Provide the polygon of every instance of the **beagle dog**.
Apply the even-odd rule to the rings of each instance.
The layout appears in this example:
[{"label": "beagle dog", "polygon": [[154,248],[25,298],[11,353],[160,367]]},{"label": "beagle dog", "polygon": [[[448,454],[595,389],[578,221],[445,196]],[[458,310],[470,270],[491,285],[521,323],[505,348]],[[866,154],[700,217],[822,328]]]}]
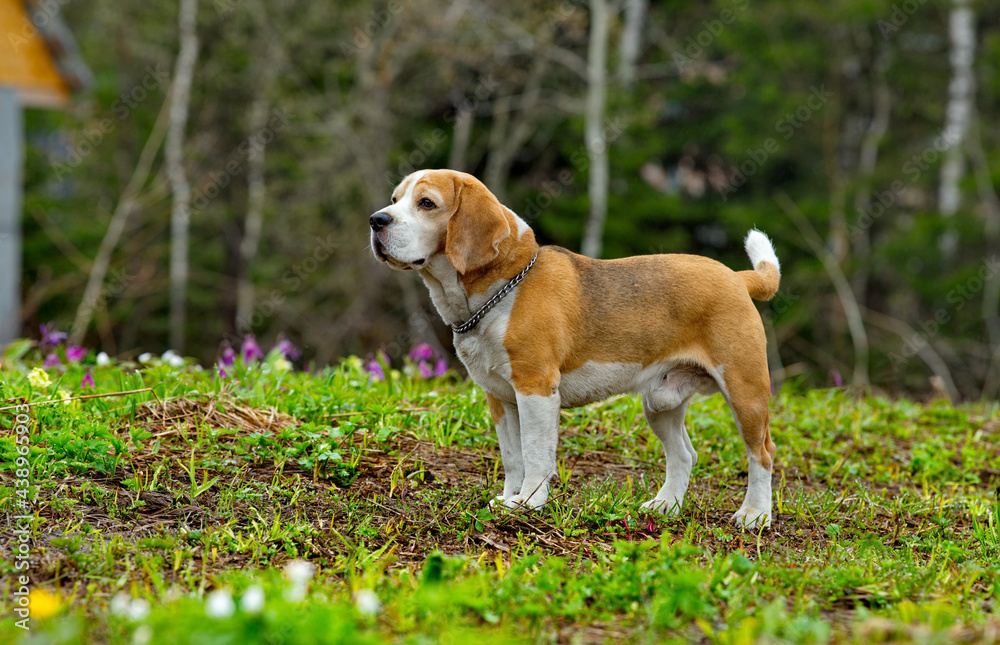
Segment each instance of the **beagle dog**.
[{"label": "beagle dog", "polygon": [[496,500],[506,506],[538,508],[548,500],[550,478],[555,475],[560,409],[585,405],[621,393],[640,393],[646,420],[662,443],[666,458],[665,482],[643,508],[671,515],[679,513],[697,456],[684,425],[686,409],[694,394],[721,392],[731,407],[748,457],[748,490],[733,521],[747,528],[769,526],[772,519],[771,477],[775,448],[769,433],[769,378],[764,327],[752,299],[769,300],[779,288],[780,265],[768,237],[754,229],[746,236],[745,247],[754,269],[736,272],[714,260],[700,256],[672,254],[605,260],[590,259],[556,246],[538,246],[531,228],[472,175],[450,170],[422,170],[408,175],[393,191],[390,205],[370,216],[371,249],[377,259],[397,270],[416,270],[426,284],[436,309],[454,331],[454,348],[473,379],[484,390],[497,433],[505,476],[504,491]]}]

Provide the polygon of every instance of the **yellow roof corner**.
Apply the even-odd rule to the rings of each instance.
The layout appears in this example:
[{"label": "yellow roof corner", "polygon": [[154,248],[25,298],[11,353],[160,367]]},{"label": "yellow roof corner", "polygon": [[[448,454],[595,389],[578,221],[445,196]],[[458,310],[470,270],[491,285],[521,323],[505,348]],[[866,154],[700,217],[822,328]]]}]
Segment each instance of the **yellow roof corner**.
[{"label": "yellow roof corner", "polygon": [[84,85],[75,72],[82,68],[89,77],[89,72],[80,61],[63,61],[53,53],[53,38],[70,38],[57,15],[38,7],[34,19],[22,0],[0,0],[0,86],[12,87],[17,93],[21,105],[26,107],[49,108],[62,106],[68,101],[71,89]]}]

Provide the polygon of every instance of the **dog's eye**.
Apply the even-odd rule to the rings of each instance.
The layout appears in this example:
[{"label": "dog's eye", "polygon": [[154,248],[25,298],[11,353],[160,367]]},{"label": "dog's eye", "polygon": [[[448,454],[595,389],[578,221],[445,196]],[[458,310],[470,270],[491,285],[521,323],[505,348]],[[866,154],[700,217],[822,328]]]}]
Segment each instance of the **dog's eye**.
[{"label": "dog's eye", "polygon": [[418,207],[425,209],[431,209],[435,208],[435,204],[431,200],[424,198],[418,202]]}]

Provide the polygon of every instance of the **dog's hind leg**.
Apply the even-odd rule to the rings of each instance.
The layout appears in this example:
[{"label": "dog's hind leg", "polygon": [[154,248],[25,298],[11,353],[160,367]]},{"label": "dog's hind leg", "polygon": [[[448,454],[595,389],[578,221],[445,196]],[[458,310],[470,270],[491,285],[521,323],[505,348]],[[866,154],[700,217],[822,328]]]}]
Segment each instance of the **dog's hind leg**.
[{"label": "dog's hind leg", "polygon": [[771,525],[772,515],[772,488],[771,483],[773,463],[775,454],[775,445],[771,439],[769,428],[769,381],[766,375],[766,358],[761,369],[764,374],[751,378],[744,378],[740,370],[734,369],[725,373],[726,388],[724,392],[729,403],[745,446],[748,462],[748,486],[745,498],[739,510],[734,514],[733,519],[738,525],[748,528],[766,527]]},{"label": "dog's hind leg", "polygon": [[642,504],[642,508],[668,515],[678,515],[689,484],[691,471],[697,460],[697,455],[686,430],[684,422],[690,396],[677,406],[671,409],[657,411],[651,406],[649,395],[643,397],[643,410],[648,423],[663,445],[666,460],[665,481],[653,499]]}]

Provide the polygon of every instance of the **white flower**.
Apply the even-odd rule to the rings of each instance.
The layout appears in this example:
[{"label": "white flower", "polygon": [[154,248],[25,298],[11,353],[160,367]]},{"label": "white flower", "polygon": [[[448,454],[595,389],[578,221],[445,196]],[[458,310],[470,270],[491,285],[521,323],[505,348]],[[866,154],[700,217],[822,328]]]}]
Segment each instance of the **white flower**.
[{"label": "white flower", "polygon": [[134,599],[126,593],[120,592],[113,597],[109,606],[111,614],[118,616],[124,617],[131,621],[139,621],[145,618],[150,613],[150,604],[145,598],[138,598]]},{"label": "white flower", "polygon": [[252,585],[246,589],[241,598],[240,603],[240,609],[244,612],[250,614],[257,614],[262,611],[265,603],[265,595],[263,589],[258,585]]},{"label": "white flower", "polygon": [[312,578],[315,572],[315,568],[313,564],[303,560],[293,560],[286,565],[284,569],[285,577],[294,584],[307,584]]},{"label": "white flower", "polygon": [[292,364],[286,359],[282,357],[275,360],[274,364],[275,368],[280,372],[286,372],[291,370]]},{"label": "white flower", "polygon": [[147,617],[150,611],[150,604],[145,598],[137,598],[132,600],[126,613],[126,617],[133,621],[140,621]]},{"label": "white flower", "polygon": [[28,377],[29,382],[33,387],[42,388],[50,386],[52,382],[49,377],[46,371],[39,367],[37,367],[31,371]]},{"label": "white flower", "polygon": [[148,363],[152,360],[153,356],[150,352],[145,352],[138,357],[138,361],[141,363]]},{"label": "white flower", "polygon": [[124,616],[127,612],[131,601],[131,597],[121,591],[112,598],[109,607],[109,609],[112,615],[119,616]]},{"label": "white flower", "polygon": [[96,364],[99,366],[106,366],[110,364],[110,358],[107,353],[102,351],[97,355],[96,360]]},{"label": "white flower", "polygon": [[66,406],[72,405],[73,401],[71,400],[72,396],[68,391],[61,389],[57,391],[57,395],[54,400],[60,401]]},{"label": "white flower", "polygon": [[167,350],[161,357],[162,361],[175,368],[182,368],[185,364],[185,359],[181,356],[177,354],[172,350]]},{"label": "white flower", "polygon": [[134,645],[146,645],[152,641],[153,631],[149,625],[143,624],[138,627],[133,634],[132,641]]},{"label": "white flower", "polygon": [[291,583],[289,587],[285,589],[283,596],[288,602],[300,602],[306,598],[308,585],[314,574],[315,570],[315,566],[306,561],[300,560],[293,560],[286,565],[284,571],[284,575]]},{"label": "white flower", "polygon": [[229,591],[225,589],[218,589],[208,594],[206,598],[205,609],[207,615],[212,618],[219,619],[224,619],[232,616],[236,609],[235,604]]},{"label": "white flower", "polygon": [[372,616],[378,613],[381,609],[381,603],[375,592],[369,589],[362,589],[357,591],[354,595],[355,604],[358,611],[363,615]]}]

